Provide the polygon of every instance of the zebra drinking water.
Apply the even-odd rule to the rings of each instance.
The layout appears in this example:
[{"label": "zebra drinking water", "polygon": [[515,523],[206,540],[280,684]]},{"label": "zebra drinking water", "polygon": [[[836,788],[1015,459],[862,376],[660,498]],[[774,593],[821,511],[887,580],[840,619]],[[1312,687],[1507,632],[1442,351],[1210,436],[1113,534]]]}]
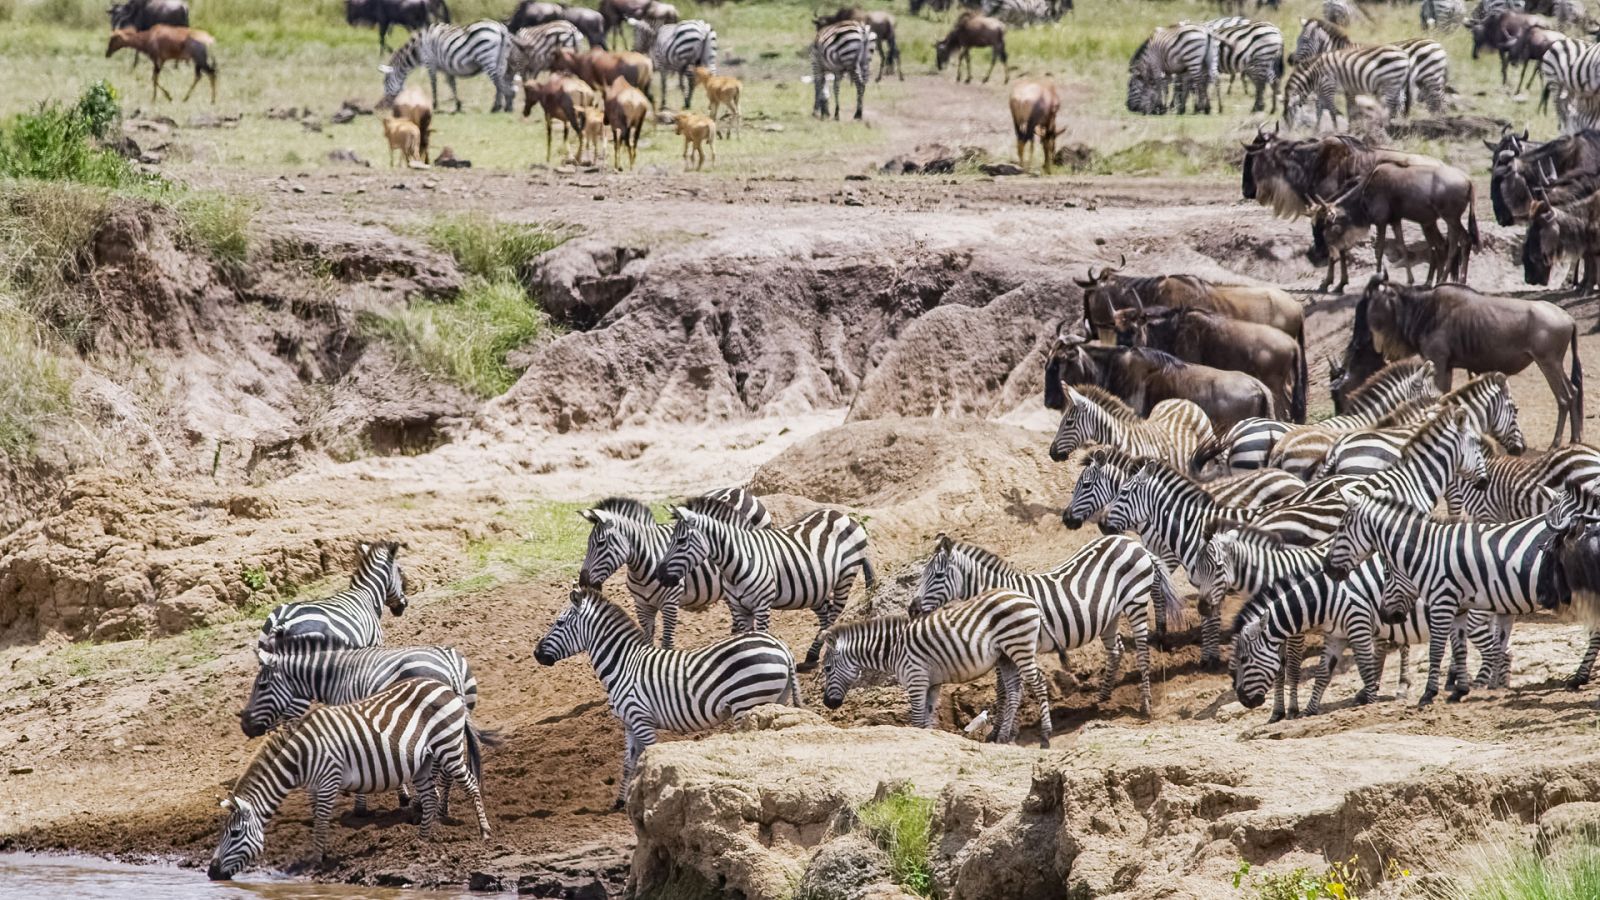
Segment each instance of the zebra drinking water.
[{"label": "zebra drinking water", "polygon": [[784,643],[768,634],[740,634],[689,652],[655,648],[622,609],[591,589],[574,587],[567,605],[535,648],[535,659],[548,667],[567,657],[586,653],[625,732],[625,751],[616,809],[623,805],[643,751],[656,742],[658,728],[681,733],[707,729],[766,702],[802,705],[793,657]]},{"label": "zebra drinking water", "polygon": [[324,599],[286,603],[272,608],[263,624],[257,646],[268,651],[293,644],[313,644],[325,649],[355,649],[382,644],[381,613],[386,605],[395,616],[401,615],[407,607],[403,577],[397,558],[401,543],[389,542],[363,542],[358,545],[358,563],[349,588]]},{"label": "zebra drinking water", "polygon": [[512,36],[502,23],[485,19],[465,27],[446,24],[434,24],[418,31],[392,57],[389,64],[378,68],[384,75],[383,105],[390,105],[403,88],[407,76],[412,69],[422,65],[428,69],[434,107],[438,109],[437,74],[444,72],[458,113],[462,108],[456,85],[456,78],[485,74],[494,85],[495,95],[492,112],[511,111],[514,100],[514,83],[508,64]]}]

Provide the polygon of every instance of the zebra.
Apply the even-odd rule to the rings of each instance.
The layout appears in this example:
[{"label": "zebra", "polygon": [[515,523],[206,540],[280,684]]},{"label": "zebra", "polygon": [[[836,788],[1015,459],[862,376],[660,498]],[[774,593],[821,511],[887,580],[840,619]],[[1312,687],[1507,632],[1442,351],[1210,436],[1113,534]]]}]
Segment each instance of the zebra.
[{"label": "zebra", "polygon": [[434,787],[436,777],[461,784],[474,804],[481,839],[487,840],[491,831],[480,792],[482,745],[497,742],[492,734],[480,732],[472,723],[465,701],[445,683],[411,678],[366,699],[343,705],[319,707],[269,734],[221,806],[229,813],[207,873],[214,880],[227,880],[251,863],[263,849],[266,825],[290,790],[303,786],[309,794],[313,813],[313,850],[318,861],[327,855],[332,809],[339,792],[371,793],[414,784],[419,802],[421,835],[426,840],[441,809]]},{"label": "zebra", "polygon": [[1228,74],[1232,77],[1243,76],[1257,86],[1253,112],[1259,112],[1266,108],[1263,97],[1270,84],[1271,90],[1271,112],[1277,112],[1278,88],[1284,74],[1284,42],[1281,30],[1271,23],[1254,21],[1240,17],[1231,17],[1209,21],[1203,24],[1218,36],[1217,59],[1219,72]]},{"label": "zebra", "polygon": [[347,589],[324,599],[281,603],[269,612],[258,636],[258,648],[268,651],[293,644],[313,644],[325,649],[356,649],[382,644],[381,613],[386,605],[394,616],[403,615],[408,603],[404,590],[404,578],[397,559],[402,544],[391,541],[358,543],[356,570]]},{"label": "zebra", "polygon": [[[632,597],[638,621],[647,640],[654,641],[657,614],[661,621],[661,647],[672,649],[679,609],[701,610],[723,598],[719,573],[708,564],[693,568],[680,586],[669,589],[655,579],[656,571],[666,551],[672,526],[656,522],[649,508],[635,499],[612,497],[578,513],[592,525],[578,579],[580,585],[598,590],[619,569],[627,567],[627,586]],[[754,528],[770,527],[771,515],[751,493],[739,488],[727,488],[703,495],[729,505]]]},{"label": "zebra", "polygon": [[1228,592],[1235,591],[1252,598],[1268,586],[1283,579],[1307,574],[1320,570],[1325,553],[1323,548],[1288,545],[1278,533],[1246,523],[1219,523],[1205,545],[1191,581],[1199,594],[1198,603],[1203,608],[1220,608]]},{"label": "zebra", "polygon": [[1422,513],[1431,512],[1449,484],[1459,475],[1481,485],[1487,480],[1483,438],[1473,426],[1467,411],[1450,407],[1422,427],[1403,448],[1400,462],[1391,469],[1364,478],[1346,493],[1383,494]]},{"label": "zebra", "polygon": [[629,18],[628,23],[634,28],[636,52],[648,54],[655,71],[660,74],[662,104],[666,102],[668,73],[677,72],[685,110],[691,109],[694,90],[693,68],[705,67],[714,74],[716,70],[717,34],[708,23],[702,20],[690,20],[660,25],[646,20]]},{"label": "zebra", "polygon": [[1467,413],[1469,428],[1492,437],[1511,453],[1522,453],[1527,447],[1519,424],[1518,411],[1504,374],[1495,372],[1480,375],[1440,398],[1436,403],[1419,399],[1400,406],[1379,424],[1400,427],[1382,427],[1372,431],[1352,432],[1338,439],[1312,477],[1330,474],[1367,475],[1390,469],[1399,461],[1403,447],[1440,412],[1458,408]]},{"label": "zebra", "polygon": [[428,68],[434,106],[438,109],[437,76],[441,71],[445,74],[458,114],[462,109],[455,78],[485,74],[494,85],[495,95],[492,112],[511,111],[514,98],[513,78],[508,66],[512,38],[504,24],[489,19],[464,27],[447,24],[433,24],[416,32],[392,57],[389,64],[378,67],[384,75],[384,105],[391,104],[402,89],[409,71],[420,65]]},{"label": "zebra", "polygon": [[1062,416],[1055,436],[1049,448],[1050,459],[1065,462],[1080,446],[1109,445],[1134,455],[1159,458],[1177,465],[1186,465],[1200,444],[1213,435],[1210,420],[1199,406],[1188,400],[1164,400],[1154,406],[1148,418],[1142,418],[1128,405],[1110,393],[1094,386],[1064,387],[1065,397]]},{"label": "zebra", "polygon": [[1420,24],[1424,30],[1446,32],[1451,31],[1465,23],[1467,18],[1464,0],[1422,0],[1419,11]]},{"label": "zebra", "polygon": [[896,679],[909,696],[912,727],[932,728],[940,690],[944,683],[969,681],[995,670],[1000,701],[995,734],[997,743],[1012,743],[1018,734],[1018,713],[1024,687],[1038,704],[1041,747],[1048,748],[1052,729],[1046,684],[1036,659],[1043,614],[1035,600],[1015,591],[999,589],[942,608],[919,618],[890,615],[845,624],[829,630],[824,668],[824,706],[839,709],[848,691],[868,672],[884,673]]},{"label": "zebra", "polygon": [[1281,420],[1259,417],[1248,417],[1237,422],[1222,435],[1213,437],[1201,443],[1189,461],[1190,473],[1198,477],[1213,460],[1221,459],[1220,468],[1225,475],[1266,469],[1269,456],[1275,444],[1291,430],[1292,424]]},{"label": "zebra", "polygon": [[1361,47],[1353,46],[1325,52],[1293,72],[1285,85],[1284,118],[1291,123],[1296,121],[1299,108],[1308,100],[1314,99],[1315,118],[1318,125],[1325,110],[1336,123],[1335,95],[1342,92],[1346,98],[1346,116],[1348,120],[1355,95],[1367,94],[1378,98],[1392,116],[1399,116],[1407,99],[1410,76],[1410,62],[1406,52],[1396,47],[1382,45]]},{"label": "zebra", "polygon": [[[1101,447],[1091,452],[1080,472],[1068,505],[1062,515],[1063,525],[1076,530],[1087,521],[1099,517],[1115,500],[1128,473],[1143,464],[1143,459],[1111,447]],[[1307,485],[1291,474],[1273,469],[1264,470],[1225,480],[1207,482],[1202,487],[1219,506],[1240,507],[1262,507],[1299,497],[1307,490]]]},{"label": "zebra", "polygon": [[559,50],[566,49],[576,52],[579,46],[580,32],[573,24],[564,20],[557,20],[520,29],[512,36],[509,44],[507,66],[511,77],[530,80],[549,68],[551,61]]},{"label": "zebra", "polygon": [[1132,631],[1140,674],[1140,713],[1150,716],[1150,697],[1147,607],[1154,600],[1158,635],[1165,633],[1165,622],[1182,614],[1182,600],[1157,558],[1136,540],[1119,536],[1103,537],[1085,546],[1060,566],[1041,574],[1023,574],[990,551],[940,535],[907,611],[918,619],[952,602],[968,599],[986,590],[1005,588],[1025,595],[1039,605],[1043,618],[1037,650],[1055,650],[1065,668],[1067,651],[1082,647],[1098,636],[1106,648],[1107,658],[1097,702],[1109,701],[1120,669],[1123,645],[1117,629],[1119,619],[1126,619]]},{"label": "zebra", "polygon": [[1458,476],[1446,487],[1445,500],[1450,516],[1484,522],[1503,522],[1545,514],[1568,485],[1600,484],[1600,449],[1584,444],[1572,444],[1561,448],[1533,456],[1499,456],[1488,459],[1486,467],[1487,484],[1480,487],[1470,479]]},{"label": "zebra", "polygon": [[1318,423],[1295,426],[1274,444],[1268,456],[1268,465],[1309,479],[1323,463],[1333,445],[1342,434],[1375,426],[1393,414],[1396,409],[1413,401],[1424,402],[1436,399],[1441,395],[1434,381],[1432,363],[1414,359],[1388,364],[1346,395],[1346,411]]},{"label": "zebra", "polygon": [[[1319,570],[1291,575],[1264,588],[1243,607],[1234,622],[1235,641],[1231,658],[1235,695],[1246,708],[1260,707],[1269,684],[1275,688],[1274,708],[1269,723],[1285,718],[1284,685],[1289,685],[1288,718],[1300,716],[1298,693],[1305,632],[1320,631],[1324,638],[1323,653],[1305,715],[1317,715],[1326,689],[1346,647],[1352,648],[1364,686],[1355,699],[1361,705],[1377,699],[1384,661],[1375,644],[1379,640],[1398,645],[1400,651],[1397,699],[1404,702],[1411,688],[1409,646],[1429,641],[1431,634],[1425,605],[1415,602],[1400,622],[1388,623],[1380,615],[1386,571],[1382,560],[1374,555],[1341,580]],[[1496,639],[1490,616],[1477,611],[1466,618],[1467,638],[1487,661],[1492,653]],[[1464,670],[1451,669],[1451,681],[1464,681]]]},{"label": "zebra", "polygon": [[675,522],[667,548],[657,568],[656,580],[668,589],[683,584],[689,572],[708,561],[720,570],[723,594],[732,614],[734,633],[769,630],[770,611],[774,609],[812,609],[819,620],[819,632],[807,652],[802,671],[814,668],[822,647],[823,633],[841,613],[859,568],[870,591],[877,579],[867,555],[867,533],[862,525],[842,512],[824,509],[815,511],[787,526],[756,529],[734,509],[715,499],[701,498],[672,510]]},{"label": "zebra", "polygon": [[814,96],[814,114],[823,119],[828,117],[826,82],[830,75],[833,80],[833,119],[839,119],[841,79],[847,75],[854,84],[857,98],[854,119],[859,120],[863,118],[864,95],[870,71],[875,37],[866,23],[858,21],[845,21],[826,26],[818,31],[810,50]]},{"label": "zebra", "polygon": [[625,612],[592,589],[574,586],[567,605],[535,647],[534,657],[542,666],[553,666],[560,660],[585,652],[606,693],[612,712],[624,723],[625,749],[619,790],[614,809],[623,808],[642,753],[656,742],[658,729],[684,733],[707,729],[768,702],[802,706],[794,659],[784,642],[768,634],[739,634],[689,652],[655,647]]},{"label": "zebra", "polygon": [[1342,27],[1348,26],[1352,19],[1353,3],[1349,0],[1322,0],[1322,18],[1332,24]]},{"label": "zebra", "polygon": [[[1552,530],[1541,517],[1494,525],[1440,523],[1383,494],[1353,497],[1349,511],[1332,539],[1324,569],[1330,576],[1343,577],[1370,554],[1382,553],[1388,570],[1382,614],[1386,621],[1399,620],[1420,595],[1426,604],[1430,633],[1430,662],[1427,686],[1418,705],[1429,705],[1437,695],[1439,670],[1448,636],[1468,610],[1483,610],[1495,616],[1497,640],[1489,659],[1490,687],[1508,686],[1511,616],[1534,611],[1541,571],[1548,563],[1540,549]],[[1448,700],[1455,702],[1470,691],[1464,680],[1458,681]],[[1458,642],[1453,668],[1464,669],[1465,646]]]},{"label": "zebra", "polygon": [[[1448,57],[1442,46],[1432,39],[1416,38],[1381,46],[1397,49],[1405,53],[1409,67],[1405,84],[1403,110],[1408,116],[1414,99],[1420,99],[1432,113],[1442,110],[1448,79]],[[1340,27],[1322,19],[1302,19],[1302,32],[1297,39],[1295,51],[1290,57],[1290,62],[1305,67],[1327,53],[1344,50],[1370,50],[1376,48],[1354,44]],[[1369,93],[1387,103],[1391,115],[1398,115],[1402,108],[1388,104],[1386,95],[1376,90],[1352,90],[1346,86],[1345,94]],[[1345,76],[1341,84],[1357,84],[1362,81],[1352,73]],[[1331,97],[1327,108],[1331,110]]]},{"label": "zebra", "polygon": [[1315,18],[1301,18],[1301,32],[1297,38],[1295,48],[1288,58],[1290,64],[1298,67],[1306,65],[1325,53],[1353,46],[1352,42],[1344,30],[1328,20]]},{"label": "zebra", "polygon": [[[1218,48],[1219,39],[1211,30],[1199,25],[1181,24],[1176,26],[1159,27],[1136,50],[1128,65],[1129,77],[1126,105],[1129,112],[1162,115],[1166,110],[1166,87],[1169,81],[1175,81],[1175,102],[1179,116],[1186,112],[1188,93],[1195,92],[1195,113],[1210,112],[1209,90],[1218,82],[1219,55]],[[1218,93],[1218,112],[1221,113],[1221,97]]]},{"label": "zebra", "polygon": [[[1544,549],[1545,554],[1557,562],[1549,577],[1549,592],[1540,596],[1541,605],[1551,609],[1570,603],[1589,621],[1590,639],[1576,672],[1566,680],[1566,689],[1576,691],[1589,683],[1596,657],[1600,655],[1600,623],[1596,622],[1593,563],[1594,531],[1600,521],[1600,496],[1594,482],[1568,485],[1564,493],[1543,515],[1553,534]],[[1574,530],[1580,531],[1576,548],[1569,546]],[[1568,567],[1575,564],[1583,567],[1575,576]],[[1576,560],[1568,554],[1576,553]]]},{"label": "zebra", "polygon": [[1010,25],[1026,26],[1059,19],[1059,13],[1054,11],[1053,6],[1044,0],[983,0],[982,11],[983,15],[995,18]]},{"label": "zebra", "polygon": [[1426,38],[1414,38],[1396,42],[1390,45],[1405,52],[1411,66],[1404,112],[1409,116],[1413,102],[1420,101],[1429,112],[1436,115],[1444,109],[1448,82],[1448,56],[1443,47],[1436,41]]},{"label": "zebra", "polygon": [[1582,130],[1583,123],[1575,122],[1573,105],[1576,99],[1600,91],[1600,49],[1599,45],[1581,39],[1568,38],[1552,42],[1539,61],[1539,72],[1544,84],[1537,110],[1542,113],[1549,107],[1551,96],[1554,91],[1556,115],[1562,133],[1573,133]]}]

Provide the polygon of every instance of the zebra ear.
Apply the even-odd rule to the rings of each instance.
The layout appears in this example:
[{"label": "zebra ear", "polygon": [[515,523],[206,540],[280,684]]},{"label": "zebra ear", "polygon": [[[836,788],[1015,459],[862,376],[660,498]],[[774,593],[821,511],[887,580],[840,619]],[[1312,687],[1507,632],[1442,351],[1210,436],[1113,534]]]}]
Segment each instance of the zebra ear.
[{"label": "zebra ear", "polygon": [[670,508],[670,514],[674,520],[685,520],[689,518],[691,511],[685,507],[681,506],[675,506]]},{"label": "zebra ear", "polygon": [[947,551],[951,549],[952,540],[948,534],[941,532],[936,537],[936,543],[935,552]]},{"label": "zebra ear", "polygon": [[581,517],[593,524],[598,524],[601,520],[597,510],[593,509],[581,509],[577,511]]},{"label": "zebra ear", "polygon": [[1368,495],[1368,491],[1360,490],[1360,485],[1356,484],[1351,484],[1340,488],[1339,491],[1341,497],[1348,506],[1353,506],[1360,500]]},{"label": "zebra ear", "polygon": [[358,555],[364,558],[372,552],[372,544],[363,541],[358,543]]},{"label": "zebra ear", "polygon": [[273,655],[258,646],[256,653],[258,659],[258,663],[263,667],[271,665],[274,660]]},{"label": "zebra ear", "polygon": [[380,72],[386,75],[392,73],[394,70],[393,66],[382,64],[377,67]]},{"label": "zebra ear", "polygon": [[220,808],[232,811],[235,807],[233,797],[226,797],[220,803]]}]

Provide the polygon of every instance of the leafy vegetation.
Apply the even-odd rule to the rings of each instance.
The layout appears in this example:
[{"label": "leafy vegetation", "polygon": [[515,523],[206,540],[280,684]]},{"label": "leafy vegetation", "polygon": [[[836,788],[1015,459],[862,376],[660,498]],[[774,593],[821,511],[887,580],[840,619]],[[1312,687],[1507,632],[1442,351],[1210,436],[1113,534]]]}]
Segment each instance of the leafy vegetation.
[{"label": "leafy vegetation", "polygon": [[30,451],[42,429],[63,416],[71,404],[71,380],[62,362],[45,348],[37,324],[8,298],[0,298],[0,456],[21,457]]},{"label": "leafy vegetation", "polygon": [[461,217],[441,219],[427,229],[427,236],[435,247],[452,255],[464,272],[491,281],[520,280],[523,271],[535,257],[563,243],[568,237],[568,233],[547,227]]},{"label": "leafy vegetation", "polygon": [[480,591],[511,580],[575,575],[585,551],[589,526],[576,512],[589,504],[551,501],[534,501],[516,505],[502,512],[496,517],[503,530],[493,537],[469,542],[466,551],[469,575],[450,586],[453,593]]},{"label": "leafy vegetation", "polygon": [[452,303],[419,302],[403,310],[363,316],[363,327],[369,334],[386,339],[423,370],[456,383],[481,397],[492,397],[504,392],[515,382],[516,374],[506,363],[506,354],[542,336],[549,328],[547,317],[529,298],[519,284],[511,281],[472,278]]},{"label": "leafy vegetation", "polygon": [[931,799],[916,797],[908,786],[866,804],[857,810],[857,815],[869,835],[889,857],[891,874],[896,883],[921,896],[932,896],[933,884],[929,856],[932,817],[934,804]]},{"label": "leafy vegetation", "polygon": [[[1348,861],[1334,862],[1320,872],[1304,867],[1298,867],[1286,873],[1256,872],[1250,862],[1241,860],[1232,877],[1233,887],[1261,900],[1358,900],[1368,881],[1366,874],[1358,867],[1358,857],[1351,857]],[[1410,877],[1410,872],[1391,859],[1384,874],[1391,882]]]},{"label": "leafy vegetation", "polygon": [[107,187],[120,187],[137,181],[140,177],[127,161],[113,150],[100,145],[97,139],[105,134],[117,113],[107,113],[106,104],[115,109],[115,94],[104,81],[94,84],[77,105],[70,106],[55,102],[43,102],[35,111],[17,114],[0,131],[0,177],[76,182]]}]

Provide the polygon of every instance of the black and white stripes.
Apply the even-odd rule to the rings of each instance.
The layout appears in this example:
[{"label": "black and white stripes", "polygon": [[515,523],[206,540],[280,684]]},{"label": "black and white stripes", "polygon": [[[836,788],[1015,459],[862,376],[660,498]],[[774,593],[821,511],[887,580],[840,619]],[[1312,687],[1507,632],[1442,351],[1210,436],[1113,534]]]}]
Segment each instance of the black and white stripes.
[{"label": "black and white stripes", "polygon": [[1159,27],[1135,52],[1128,66],[1129,77],[1126,104],[1130,113],[1163,114],[1167,109],[1166,91],[1170,82],[1175,88],[1174,104],[1179,115],[1186,111],[1189,93],[1195,94],[1195,113],[1210,112],[1210,89],[1217,83],[1219,67],[1219,37],[1206,27],[1201,25]]},{"label": "black and white stripes", "polygon": [[811,48],[811,62],[814,96],[814,114],[821,118],[828,118],[827,81],[831,75],[833,82],[833,119],[839,119],[841,79],[848,77],[855,86],[856,96],[855,119],[862,119],[864,96],[871,66],[874,37],[870,28],[864,21],[845,21],[826,26],[818,31]]},{"label": "black and white stripes", "polygon": [[437,74],[445,73],[458,113],[462,107],[456,88],[456,78],[485,74],[494,85],[496,97],[491,111],[511,111],[514,97],[513,77],[509,67],[511,36],[503,23],[485,19],[465,27],[435,23],[415,33],[393,56],[389,64],[379,68],[384,74],[384,102],[391,102],[400,92],[410,71],[419,66],[428,68],[434,106],[438,109]]},{"label": "black and white stripes", "polygon": [[655,71],[660,75],[662,88],[661,99],[665,104],[667,93],[667,80],[669,73],[677,73],[686,111],[691,107],[694,88],[693,68],[704,67],[716,73],[717,35],[708,23],[702,20],[691,20],[659,25],[640,19],[629,19],[629,24],[635,29],[635,51],[649,55]]},{"label": "black and white stripes", "polygon": [[386,605],[395,616],[403,614],[407,604],[398,557],[401,545],[395,542],[364,542],[358,545],[357,567],[349,588],[324,599],[286,603],[272,609],[263,624],[258,639],[258,648],[269,651],[292,645],[311,644],[327,649],[354,649],[382,644],[381,614]]}]

